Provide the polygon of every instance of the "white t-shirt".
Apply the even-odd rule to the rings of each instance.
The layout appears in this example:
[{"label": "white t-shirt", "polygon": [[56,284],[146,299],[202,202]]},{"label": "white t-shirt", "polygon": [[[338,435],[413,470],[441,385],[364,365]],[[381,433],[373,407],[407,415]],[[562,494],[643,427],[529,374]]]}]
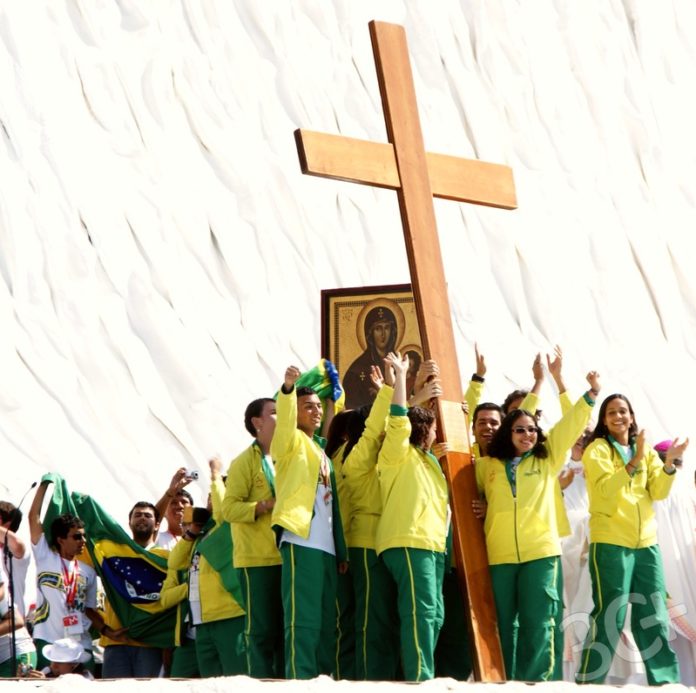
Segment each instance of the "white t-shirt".
[{"label": "white t-shirt", "polygon": [[[15,557],[2,562],[4,563],[5,574],[9,576],[9,566],[6,564],[11,560],[12,566],[14,589],[14,602],[18,612],[26,616],[25,592],[27,575],[31,560],[31,554],[27,549],[22,559]],[[7,590],[9,591],[9,581],[6,581]]]},{"label": "white t-shirt", "polygon": [[158,533],[157,539],[155,543],[156,546],[171,551],[176,545],[181,538],[181,536],[176,536],[172,534],[168,531],[162,531]]},{"label": "white t-shirt", "polygon": [[[38,543],[32,546],[36,563],[38,596],[33,633],[34,637],[51,643],[67,636],[79,640],[84,647],[91,651],[92,647],[89,634],[90,620],[85,614],[86,608],[97,609],[96,574],[93,568],[79,561],[67,561],[49,547],[43,534]],[[65,617],[77,616],[77,626],[70,626],[70,631],[66,631]],[[74,593],[74,603],[71,610],[67,606],[68,589]],[[75,579],[75,587],[66,588],[66,576],[71,586]]]},{"label": "white t-shirt", "polygon": [[195,626],[202,624],[202,614],[200,598],[200,553],[195,552],[192,559],[189,571],[189,602],[192,624]]},{"label": "white t-shirt", "polygon": [[335,556],[336,554],[332,525],[333,520],[332,511],[333,500],[331,486],[319,481],[317,487],[309,536],[305,539],[286,529],[282,534],[280,543],[290,543],[320,550]]}]

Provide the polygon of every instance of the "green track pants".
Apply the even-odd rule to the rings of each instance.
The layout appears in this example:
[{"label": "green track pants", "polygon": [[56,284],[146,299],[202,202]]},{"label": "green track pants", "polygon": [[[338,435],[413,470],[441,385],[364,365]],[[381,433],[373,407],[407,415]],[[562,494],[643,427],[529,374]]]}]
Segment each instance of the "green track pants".
[{"label": "green track pants", "polygon": [[435,654],[435,671],[437,677],[449,677],[461,681],[466,681],[472,673],[472,662],[469,636],[464,604],[459,585],[456,569],[451,568],[445,573],[443,587],[444,609],[444,622],[438,638]]},{"label": "green track pants", "polygon": [[195,645],[200,678],[239,675],[246,674],[246,660],[243,643],[244,616],[240,616],[204,623],[196,626],[196,632]]},{"label": "green track pants", "polygon": [[562,614],[561,599],[558,588],[562,581],[560,556],[554,556],[521,563],[491,565],[490,568],[500,636],[507,678],[531,682],[557,680],[561,678],[558,663],[559,651],[562,651],[563,643],[557,641],[556,619]]},{"label": "green track pants", "polygon": [[381,681],[396,680],[399,672],[399,635],[395,625],[398,621],[396,585],[384,563],[373,549],[361,548],[349,548],[350,561],[355,597],[355,642],[356,680]]},{"label": "green track pants", "polygon": [[445,554],[422,549],[406,548],[385,549],[381,556],[397,586],[397,598],[400,627],[400,641],[404,678],[408,681],[422,681],[434,678],[434,652],[439,634],[444,618],[443,596],[442,592],[445,563]]},{"label": "green track pants", "polygon": [[282,593],[285,635],[285,661],[286,679],[310,679],[322,674],[333,675],[336,669],[337,615],[336,601],[337,579],[337,566],[335,556],[317,549],[285,543],[280,546],[282,561]]},{"label": "green track pants", "polygon": [[590,618],[590,626],[576,677],[576,683],[602,683],[607,675],[626,616],[627,604],[631,603],[631,630],[644,662],[649,685],[678,683],[680,679],[678,661],[668,642],[669,622],[661,554],[658,545],[639,549],[632,549],[604,543],[592,543],[590,547],[589,561],[594,605]]},{"label": "green track pants", "polygon": [[281,592],[281,565],[272,566],[249,567],[237,569],[242,592],[242,604],[245,610],[244,638],[246,649],[247,675],[254,678],[284,679],[284,641],[283,612]]}]

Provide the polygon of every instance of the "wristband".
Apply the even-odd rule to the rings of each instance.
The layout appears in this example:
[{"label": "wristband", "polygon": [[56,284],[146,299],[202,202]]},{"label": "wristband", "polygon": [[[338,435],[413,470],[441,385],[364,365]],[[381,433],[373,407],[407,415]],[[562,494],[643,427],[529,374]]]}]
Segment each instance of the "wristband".
[{"label": "wristband", "polygon": [[479,383],[484,383],[485,379],[483,376],[479,376],[478,374],[474,373],[471,377],[471,381]]}]

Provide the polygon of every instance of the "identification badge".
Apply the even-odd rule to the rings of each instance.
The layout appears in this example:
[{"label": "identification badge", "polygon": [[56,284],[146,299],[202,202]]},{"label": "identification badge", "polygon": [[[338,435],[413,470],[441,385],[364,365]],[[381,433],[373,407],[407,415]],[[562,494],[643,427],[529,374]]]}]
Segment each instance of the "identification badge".
[{"label": "identification badge", "polygon": [[79,614],[72,612],[63,617],[64,634],[66,637],[71,636],[79,635],[83,633],[82,619],[81,619]]}]

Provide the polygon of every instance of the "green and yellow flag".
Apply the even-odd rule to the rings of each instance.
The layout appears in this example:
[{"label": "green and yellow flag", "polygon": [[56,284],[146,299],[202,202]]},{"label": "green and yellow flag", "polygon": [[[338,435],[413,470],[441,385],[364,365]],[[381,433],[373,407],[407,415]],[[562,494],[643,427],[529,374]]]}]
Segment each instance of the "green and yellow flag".
[{"label": "green and yellow flag", "polygon": [[69,512],[79,517],[85,524],[87,549],[93,565],[102,582],[107,597],[121,624],[128,629],[128,637],[153,647],[171,647],[174,643],[174,632],[176,624],[176,607],[164,610],[159,604],[159,593],[167,572],[167,558],[155,552],[143,548],[89,496],[75,492],[70,493],[64,480],[60,475],[51,473],[44,476],[42,481],[53,482],[54,490],[43,520],[45,534],[50,543],[49,535],[51,522],[59,515]]}]

